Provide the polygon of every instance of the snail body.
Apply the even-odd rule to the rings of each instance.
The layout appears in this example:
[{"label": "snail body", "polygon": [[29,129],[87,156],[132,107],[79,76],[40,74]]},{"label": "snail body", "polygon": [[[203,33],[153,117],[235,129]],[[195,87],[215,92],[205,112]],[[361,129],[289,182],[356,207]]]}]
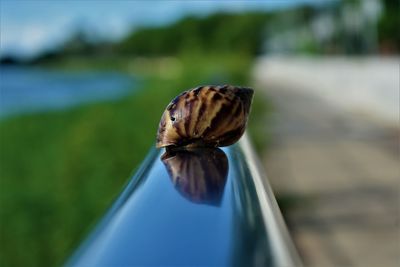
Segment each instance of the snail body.
[{"label": "snail body", "polygon": [[253,94],[253,90],[249,88],[245,88],[228,85],[222,86],[201,86],[184,92],[176,97],[167,107],[162,116],[158,130],[156,147],[169,147],[173,146],[178,147],[186,146],[195,147],[214,147],[227,146],[236,142],[243,134],[245,130]]}]

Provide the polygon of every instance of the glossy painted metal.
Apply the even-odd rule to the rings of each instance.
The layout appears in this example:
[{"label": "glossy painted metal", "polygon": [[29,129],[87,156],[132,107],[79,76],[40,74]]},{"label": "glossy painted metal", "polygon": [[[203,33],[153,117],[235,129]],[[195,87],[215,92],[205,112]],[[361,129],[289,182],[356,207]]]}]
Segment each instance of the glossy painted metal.
[{"label": "glossy painted metal", "polygon": [[112,208],[88,240],[84,243],[67,264],[69,266],[237,266],[299,266],[300,262],[289,236],[272,192],[257,165],[257,159],[251,149],[248,139],[245,135],[239,143],[222,149],[194,149],[189,151],[165,152],[165,150],[152,150]]}]

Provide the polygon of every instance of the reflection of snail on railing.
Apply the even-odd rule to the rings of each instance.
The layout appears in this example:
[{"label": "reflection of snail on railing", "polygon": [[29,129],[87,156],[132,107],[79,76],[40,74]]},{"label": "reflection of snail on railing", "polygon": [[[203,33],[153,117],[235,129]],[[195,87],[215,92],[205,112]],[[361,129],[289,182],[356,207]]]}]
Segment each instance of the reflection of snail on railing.
[{"label": "reflection of snail on railing", "polygon": [[175,187],[184,197],[193,202],[204,204],[219,205],[221,201],[224,189],[228,171],[228,161],[226,155],[221,149],[215,148],[194,148],[186,150],[177,150],[167,151],[161,158]]}]

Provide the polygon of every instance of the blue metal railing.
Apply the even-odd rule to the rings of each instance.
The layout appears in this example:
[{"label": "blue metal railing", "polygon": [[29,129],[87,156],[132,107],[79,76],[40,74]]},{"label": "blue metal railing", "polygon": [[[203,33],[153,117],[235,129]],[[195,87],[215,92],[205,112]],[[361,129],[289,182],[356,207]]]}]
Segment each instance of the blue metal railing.
[{"label": "blue metal railing", "polygon": [[165,152],[165,150],[152,150],[121,195],[97,228],[77,251],[67,264],[69,266],[228,266],[300,266],[301,263],[288,233],[272,191],[253,151],[246,135],[236,144],[222,149],[195,149],[188,151]]}]

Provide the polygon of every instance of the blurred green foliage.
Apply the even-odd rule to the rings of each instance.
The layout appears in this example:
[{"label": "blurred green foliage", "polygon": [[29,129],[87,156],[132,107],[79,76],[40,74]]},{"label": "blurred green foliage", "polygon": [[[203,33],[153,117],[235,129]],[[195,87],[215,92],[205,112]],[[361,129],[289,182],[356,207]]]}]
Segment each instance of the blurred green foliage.
[{"label": "blurred green foliage", "polygon": [[383,0],[384,8],[384,15],[380,19],[378,26],[379,40],[384,49],[391,51],[395,51],[400,52],[400,36],[399,32],[400,22],[400,1],[396,0]]},{"label": "blurred green foliage", "polygon": [[219,13],[204,17],[186,17],[169,26],[145,27],[137,29],[121,41],[114,43],[103,41],[95,43],[83,32],[79,30],[56,51],[50,51],[28,61],[29,64],[53,64],[60,61],[67,61],[72,62],[77,59],[86,58],[96,59],[100,61],[111,61],[115,64],[115,59],[120,59],[121,62],[126,63],[126,59],[135,56],[153,57],[204,53],[208,54],[227,53],[237,54],[256,55],[262,53],[265,38],[267,33],[265,27],[269,20],[277,14],[272,13],[258,12],[236,14],[228,13]]},{"label": "blurred green foliage", "polygon": [[261,52],[263,41],[265,37],[265,27],[267,20],[272,16],[267,13],[253,13],[241,14],[218,13],[204,18],[194,17],[188,17],[179,21],[167,28],[163,27],[145,28],[139,29],[117,45],[116,52],[149,56],[160,55],[170,55],[185,52],[210,52],[235,53],[242,51],[254,55]]}]

